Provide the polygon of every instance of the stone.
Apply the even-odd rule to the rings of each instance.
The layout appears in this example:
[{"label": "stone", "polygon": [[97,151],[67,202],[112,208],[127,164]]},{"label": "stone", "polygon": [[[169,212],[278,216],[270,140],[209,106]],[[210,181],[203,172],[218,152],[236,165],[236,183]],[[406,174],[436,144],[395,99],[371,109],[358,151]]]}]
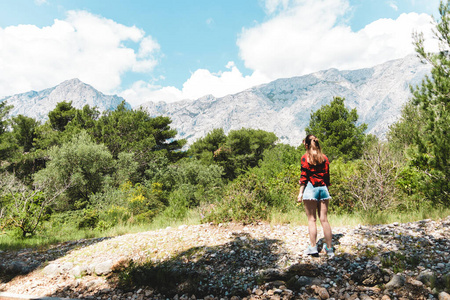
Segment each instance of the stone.
[{"label": "stone", "polygon": [[321,299],[329,299],[330,297],[330,296],[326,288],[319,286],[313,285],[312,288],[315,292],[320,298]]},{"label": "stone", "polygon": [[423,285],[424,284],[420,281],[418,280],[413,279],[409,280],[409,283],[414,286],[417,287],[422,287]]},{"label": "stone", "polygon": [[82,276],[82,271],[80,267],[81,266],[75,266],[75,267],[71,269],[69,273],[75,277],[77,278]]},{"label": "stone", "polygon": [[374,286],[385,282],[384,279],[386,272],[375,265],[371,265],[361,270],[356,271],[356,272],[351,275],[351,279],[355,282],[357,282],[365,286]]},{"label": "stone", "polygon": [[386,284],[386,288],[388,289],[392,289],[399,288],[403,286],[404,286],[405,282],[405,277],[400,275],[394,275],[390,281]]},{"label": "stone", "polygon": [[430,284],[436,280],[436,276],[434,272],[430,270],[423,270],[425,271],[421,272],[417,278],[420,281],[424,284],[429,286]]},{"label": "stone", "polygon": [[288,282],[288,286],[298,289],[312,284],[313,280],[311,277],[303,276],[299,276],[298,278],[294,277]]},{"label": "stone", "polygon": [[96,275],[105,275],[111,273],[113,265],[113,261],[111,260],[106,260],[106,261],[96,264],[94,268],[94,271]]},{"label": "stone", "polygon": [[284,279],[286,276],[284,272],[282,270],[274,268],[270,268],[262,271],[262,274],[261,274],[265,282],[266,281],[272,281],[282,279]]},{"label": "stone", "polygon": [[43,269],[43,273],[46,275],[51,276],[56,276],[60,274],[60,272],[59,265],[55,264],[49,264]]},{"label": "stone", "polygon": [[439,300],[450,300],[450,296],[449,294],[445,292],[441,292],[440,294],[439,292],[438,299]]},{"label": "stone", "polygon": [[261,289],[256,289],[254,293],[256,294],[254,295],[260,296],[264,293]]},{"label": "stone", "polygon": [[289,267],[287,272],[288,276],[293,276],[297,275],[300,276],[317,277],[320,273],[319,269],[315,266],[311,264],[295,264]]},{"label": "stone", "polygon": [[63,273],[68,273],[73,267],[73,263],[70,262],[66,262],[60,266],[60,271],[63,275]]}]

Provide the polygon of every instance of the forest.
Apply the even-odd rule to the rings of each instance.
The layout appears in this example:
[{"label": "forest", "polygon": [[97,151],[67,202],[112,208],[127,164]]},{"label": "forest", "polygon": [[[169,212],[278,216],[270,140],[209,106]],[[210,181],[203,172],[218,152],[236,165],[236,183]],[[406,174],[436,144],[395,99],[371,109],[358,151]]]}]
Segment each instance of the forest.
[{"label": "forest", "polygon": [[[297,147],[280,143],[274,133],[248,128],[243,128],[225,133],[223,129],[215,129],[185,149],[185,140],[176,140],[177,128],[172,128],[170,118],[161,116],[151,117],[146,111],[126,109],[124,102],[114,110],[101,112],[94,107],[74,108],[69,98],[61,101],[48,115],[48,120],[43,123],[23,115],[9,116],[10,106],[5,102],[0,102],[0,244],[6,246],[22,245],[29,240],[45,243],[78,237],[90,237],[127,232],[131,228],[147,228],[151,225],[162,226],[176,222],[211,222],[216,224],[226,222],[292,222],[292,215],[303,215],[295,205],[299,188],[300,166],[299,161],[304,151],[300,141]],[[406,215],[427,218],[433,213],[449,215],[449,141],[450,57],[447,51],[450,45],[449,6],[440,4],[440,19],[436,20],[436,38],[441,41],[442,51],[433,54],[425,51],[423,36],[419,33],[413,35],[417,54],[432,66],[432,71],[419,86],[411,87],[411,97],[406,104],[398,121],[391,126],[385,140],[365,133],[367,125],[358,123],[358,111],[346,108],[344,99],[337,95],[326,105],[311,113],[306,133],[317,135],[331,163],[330,214],[338,216],[364,216],[365,222],[383,222],[390,215]]]}]

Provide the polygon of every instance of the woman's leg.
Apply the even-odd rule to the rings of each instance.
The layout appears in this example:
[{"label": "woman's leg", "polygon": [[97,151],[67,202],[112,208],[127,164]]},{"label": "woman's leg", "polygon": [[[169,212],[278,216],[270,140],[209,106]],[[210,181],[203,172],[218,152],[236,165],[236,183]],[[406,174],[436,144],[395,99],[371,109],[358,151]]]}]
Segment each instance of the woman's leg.
[{"label": "woman's leg", "polygon": [[323,201],[319,201],[319,209],[318,211],[319,215],[319,219],[321,223],[323,230],[325,241],[327,245],[327,246],[330,250],[332,246],[332,234],[331,227],[328,221],[327,214],[328,210],[329,200],[321,200]]},{"label": "woman's leg", "polygon": [[305,208],[306,213],[308,220],[308,227],[310,240],[310,244],[312,247],[316,246],[317,233],[316,222],[316,213],[318,209],[318,202],[315,200],[305,200],[303,201]]}]

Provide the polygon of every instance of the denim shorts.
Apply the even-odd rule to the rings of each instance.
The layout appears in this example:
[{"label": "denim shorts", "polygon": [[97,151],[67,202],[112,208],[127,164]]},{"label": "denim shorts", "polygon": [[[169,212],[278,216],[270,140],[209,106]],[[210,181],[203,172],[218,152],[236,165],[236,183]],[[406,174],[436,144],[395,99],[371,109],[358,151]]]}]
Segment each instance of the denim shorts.
[{"label": "denim shorts", "polygon": [[320,186],[314,187],[309,181],[303,193],[303,200],[317,200],[315,201],[327,200],[331,199],[327,186]]}]

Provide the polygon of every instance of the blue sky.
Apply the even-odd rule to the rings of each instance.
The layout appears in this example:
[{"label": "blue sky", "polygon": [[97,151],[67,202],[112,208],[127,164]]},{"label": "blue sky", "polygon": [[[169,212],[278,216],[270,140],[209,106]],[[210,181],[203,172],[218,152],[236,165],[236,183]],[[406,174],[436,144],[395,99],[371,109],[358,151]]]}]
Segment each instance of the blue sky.
[{"label": "blue sky", "polygon": [[437,16],[438,0],[194,0],[129,0],[0,0],[0,97],[54,86],[65,80],[75,77],[107,94],[119,94],[133,105],[149,101],[176,101],[184,99],[196,99],[207,94],[219,97],[279,78],[303,75],[327,68],[352,69],[371,66],[392,59],[403,57],[413,52],[411,34],[413,30],[422,31],[429,37],[431,14]]}]

